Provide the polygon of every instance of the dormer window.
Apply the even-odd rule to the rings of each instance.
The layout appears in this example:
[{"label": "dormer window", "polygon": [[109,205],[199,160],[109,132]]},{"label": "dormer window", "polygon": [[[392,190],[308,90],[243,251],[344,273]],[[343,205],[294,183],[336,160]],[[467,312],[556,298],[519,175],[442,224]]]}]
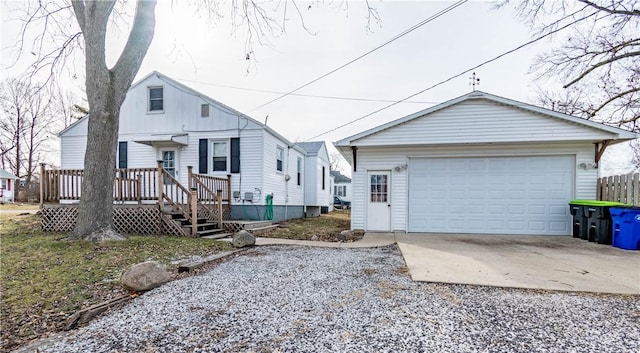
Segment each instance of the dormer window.
[{"label": "dormer window", "polygon": [[149,99],[148,112],[164,112],[163,95],[163,87],[149,87]]}]

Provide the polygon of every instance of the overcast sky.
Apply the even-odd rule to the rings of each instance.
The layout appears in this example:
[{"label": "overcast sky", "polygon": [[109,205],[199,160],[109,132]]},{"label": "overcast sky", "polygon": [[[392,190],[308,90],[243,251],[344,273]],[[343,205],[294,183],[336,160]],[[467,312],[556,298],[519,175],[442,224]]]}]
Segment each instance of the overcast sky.
[{"label": "overcast sky", "polygon": [[[212,23],[194,14],[193,8],[172,6],[170,1],[160,0],[156,10],[157,20],[155,37],[137,77],[141,78],[155,69],[197,90],[262,122],[268,117],[268,125],[293,141],[306,141],[329,130],[370,113],[390,104],[385,102],[309,97],[290,95],[258,109],[253,109],[280,95],[255,91],[287,92],[336,68],[378,46],[414,25],[455,3],[451,1],[370,1],[381,17],[381,24],[372,22],[367,29],[367,13],[364,1],[349,0],[344,7],[340,1],[317,4],[298,3],[308,31],[304,30],[293,8],[289,8],[286,32],[268,39],[269,45],[254,44],[250,60],[246,60],[245,32],[233,31],[228,10],[223,10],[224,18]],[[472,1],[462,5],[337,72],[301,90],[295,94],[376,100],[397,101],[460,73],[531,40],[535,33],[515,17],[511,8],[493,9],[493,2]],[[499,96],[535,104],[538,87],[555,87],[558,83],[547,80],[538,83],[529,72],[536,55],[549,47],[553,42],[544,40],[475,70],[480,83],[477,89]],[[315,139],[332,142],[467,93],[471,91],[470,72],[393,107]],[[2,37],[3,67],[9,61],[10,53],[6,45],[15,41],[17,23],[7,21],[7,13],[3,11]],[[110,31],[108,61],[114,62],[128,33],[124,26]],[[627,152],[613,149],[606,159],[614,161],[601,170],[625,170]],[[83,85],[83,66],[78,66],[69,70],[79,78],[66,80],[68,87]],[[13,75],[12,71],[3,70],[3,75]]]}]

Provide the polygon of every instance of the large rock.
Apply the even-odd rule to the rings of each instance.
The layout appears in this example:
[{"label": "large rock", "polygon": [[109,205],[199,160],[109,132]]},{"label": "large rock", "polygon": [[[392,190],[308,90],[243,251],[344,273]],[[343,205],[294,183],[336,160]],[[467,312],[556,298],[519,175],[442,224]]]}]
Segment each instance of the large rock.
[{"label": "large rock", "polygon": [[255,245],[256,241],[256,239],[254,235],[249,232],[245,230],[241,230],[235,234],[232,241],[232,245],[237,248],[240,248]]},{"label": "large rock", "polygon": [[122,285],[133,291],[146,291],[160,286],[170,280],[170,276],[165,267],[157,262],[155,261],[148,261],[134,265],[124,272],[121,278]]}]

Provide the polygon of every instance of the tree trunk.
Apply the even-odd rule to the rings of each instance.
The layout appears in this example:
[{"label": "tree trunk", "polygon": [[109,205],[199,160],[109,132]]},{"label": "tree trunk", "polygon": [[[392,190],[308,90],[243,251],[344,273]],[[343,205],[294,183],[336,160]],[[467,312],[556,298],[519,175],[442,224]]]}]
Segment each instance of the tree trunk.
[{"label": "tree trunk", "polygon": [[87,240],[98,242],[105,240],[124,239],[113,228],[113,189],[120,109],[129,88],[138,71],[153,37],[155,24],[155,16],[154,12],[156,1],[138,0],[133,26],[127,42],[120,57],[112,69],[107,68],[105,60],[105,41],[108,21],[114,5],[114,1],[81,1],[75,0],[72,4],[85,41],[86,87],[89,109],[87,144],[84,163],[84,175],[76,227],[70,238],[76,240]]}]

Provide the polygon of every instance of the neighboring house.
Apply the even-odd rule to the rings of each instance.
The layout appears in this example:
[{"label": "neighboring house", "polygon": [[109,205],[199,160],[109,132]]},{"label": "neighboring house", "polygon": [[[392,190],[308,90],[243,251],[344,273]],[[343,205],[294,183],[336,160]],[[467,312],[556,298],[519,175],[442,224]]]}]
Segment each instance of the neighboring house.
[{"label": "neighboring house", "polygon": [[334,144],[352,166],[353,192],[351,220],[353,230],[415,232],[569,235],[572,227],[567,203],[573,199],[596,199],[597,164],[607,145],[637,138],[635,133],[486,93],[475,91],[435,106],[338,141]]},{"label": "neighboring house", "polygon": [[[231,219],[257,220],[263,218],[267,204],[266,195],[273,195],[273,221],[304,217],[305,165],[301,164],[306,152],[269,127],[158,72],[153,72],[131,86],[121,108],[120,117],[116,168],[154,168],[160,160],[165,168],[183,185],[187,186],[188,166],[192,166],[195,173],[219,177],[230,177],[232,194]],[[87,138],[87,116],[59,133],[61,144],[61,169],[82,169]],[[308,164],[314,172],[319,167]]]},{"label": "neighboring house", "polygon": [[296,143],[297,146],[304,150],[306,155],[304,162],[304,168],[307,172],[305,176],[305,217],[315,217],[320,215],[320,213],[326,213],[332,210],[333,206],[332,192],[332,179],[330,173],[330,161],[327,147],[324,141],[316,141],[312,142],[306,142]]},{"label": "neighboring house", "polygon": [[15,200],[17,183],[19,179],[18,177],[3,169],[0,169],[0,202],[5,203],[13,203]]},{"label": "neighboring house", "polygon": [[334,176],[334,186],[333,191],[334,195],[339,197],[343,200],[348,201],[352,201],[352,195],[351,178],[341,174],[339,171],[331,171],[331,175]]}]

